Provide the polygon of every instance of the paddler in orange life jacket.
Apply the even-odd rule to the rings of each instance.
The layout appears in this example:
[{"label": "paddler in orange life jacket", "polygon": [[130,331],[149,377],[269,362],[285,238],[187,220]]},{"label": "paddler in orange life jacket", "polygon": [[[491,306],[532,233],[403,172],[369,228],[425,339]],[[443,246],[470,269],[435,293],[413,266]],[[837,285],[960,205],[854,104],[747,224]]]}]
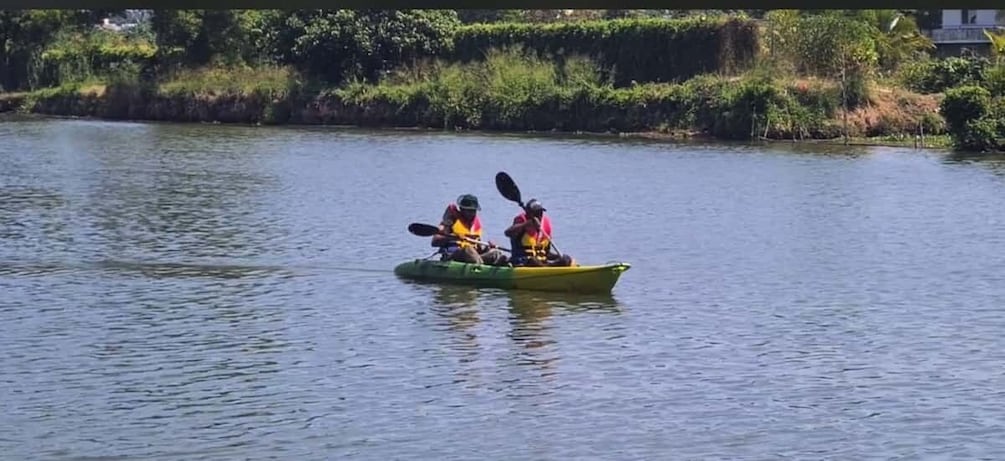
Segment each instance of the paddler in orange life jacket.
[{"label": "paddler in orange life jacket", "polygon": [[507,264],[508,258],[490,241],[487,246],[475,244],[455,237],[459,236],[477,240],[481,240],[483,234],[480,219],[477,213],[480,209],[477,197],[470,194],[464,194],[446,208],[439,227],[441,232],[448,235],[437,235],[432,238],[431,245],[435,247],[440,247],[443,255],[443,260],[447,260],[478,264],[501,265]]},{"label": "paddler in orange life jacket", "polygon": [[518,265],[527,266],[570,266],[574,264],[574,260],[568,255],[558,256],[550,253],[552,248],[550,241],[552,235],[552,225],[549,217],[544,214],[546,210],[537,199],[531,199],[525,206],[525,211],[514,218],[513,223],[504,233],[512,241],[512,257],[511,262],[514,266]]}]

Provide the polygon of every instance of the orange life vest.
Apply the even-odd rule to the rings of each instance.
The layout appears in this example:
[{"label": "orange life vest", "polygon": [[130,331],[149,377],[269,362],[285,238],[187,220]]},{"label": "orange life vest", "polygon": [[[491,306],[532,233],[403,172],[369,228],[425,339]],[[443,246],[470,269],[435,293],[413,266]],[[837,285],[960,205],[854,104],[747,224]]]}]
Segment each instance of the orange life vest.
[{"label": "orange life vest", "polygon": [[[550,242],[549,237],[551,236],[552,230],[550,219],[547,215],[543,215],[541,221],[541,229],[535,232],[528,229],[521,235],[520,244],[527,259],[535,259],[542,262],[546,260]],[[525,220],[529,219],[524,212],[520,215]]]},{"label": "orange life vest", "polygon": [[[481,240],[482,232],[480,217],[476,215],[470,226],[465,224],[458,208],[453,203],[449,206],[455,217],[453,224],[450,230],[452,234],[478,240]],[[465,248],[474,245],[471,243],[460,239],[455,245],[460,248]]]}]

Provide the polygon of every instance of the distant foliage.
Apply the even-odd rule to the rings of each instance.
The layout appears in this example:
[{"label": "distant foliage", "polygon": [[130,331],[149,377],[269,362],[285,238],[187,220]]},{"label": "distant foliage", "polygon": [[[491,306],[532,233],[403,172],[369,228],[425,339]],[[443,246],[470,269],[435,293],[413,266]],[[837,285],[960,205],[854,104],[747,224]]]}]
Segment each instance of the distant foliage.
[{"label": "distant foliage", "polygon": [[11,91],[35,88],[49,84],[43,79],[41,54],[59,33],[70,33],[83,31],[93,27],[101,18],[114,10],[0,10],[0,90]]},{"label": "distant foliage", "polygon": [[[827,123],[840,103],[834,87],[791,88],[769,78],[734,81],[725,77],[701,76],[679,84],[642,84],[627,88],[615,88],[587,56],[570,56],[561,62],[540,58],[536,52],[510,48],[503,50],[491,50],[484,59],[462,64],[437,62],[420,69],[401,70],[379,85],[354,84],[331,94],[352,113],[361,115],[365,123],[398,123],[468,129],[566,130],[632,132],[658,129],[675,130],[698,130],[723,139],[750,139],[767,135],[774,137],[830,137],[838,131]],[[383,114],[372,120],[374,114]]]},{"label": "distant foliage", "polygon": [[840,76],[842,72],[858,75],[869,75],[880,58],[869,25],[861,21],[837,15],[820,15],[802,18],[799,23],[798,39],[795,45],[801,71],[811,75],[834,77]]},{"label": "distant foliage", "polygon": [[980,84],[984,79],[985,74],[991,67],[991,62],[987,58],[979,57],[952,57],[943,59],[922,60],[908,64],[902,67],[898,76],[900,81],[911,90],[923,93],[939,93],[963,85],[971,85]]},{"label": "distant foliage", "polygon": [[262,53],[260,34],[262,18],[269,11],[247,10],[158,10],[154,11],[151,21],[151,27],[155,35],[158,48],[158,55],[165,64],[196,66],[211,64],[228,65],[256,62]]},{"label": "distant foliage", "polygon": [[1005,102],[1000,98],[993,98],[988,90],[980,86],[968,85],[948,90],[941,104],[940,111],[946,121],[955,146],[960,149],[972,151],[990,151],[1005,148],[1001,138],[1005,138]]},{"label": "distant foliage", "polygon": [[1001,97],[1005,97],[1005,65],[999,65],[986,69],[984,72],[984,85],[989,91],[992,96]]},{"label": "distant foliage", "polygon": [[281,62],[293,65],[332,84],[354,79],[374,80],[393,67],[427,57],[440,55],[450,50],[453,44],[453,35],[460,23],[454,10],[319,10],[315,11],[300,11],[290,14],[277,24],[278,29],[275,33],[277,54]]},{"label": "distant foliage", "polygon": [[832,76],[840,67],[866,75],[877,71],[891,73],[904,63],[925,56],[934,49],[934,44],[920,32],[914,18],[897,10],[881,10],[829,10],[825,11],[775,10],[766,13],[765,20],[767,53],[769,59],[779,64],[784,64],[797,72],[809,75]]},{"label": "distant foliage", "polygon": [[540,56],[560,59],[564,56],[575,55],[587,56],[599,63],[605,71],[612,73],[617,86],[625,86],[635,82],[665,82],[680,81],[704,73],[728,73],[749,68],[755,59],[760,47],[757,27],[752,21],[690,18],[677,20],[655,19],[627,19],[547,24],[503,23],[464,26],[458,30],[454,58],[461,62],[483,59],[489,49],[521,46],[534,51]]},{"label": "distant foliage", "polygon": [[877,9],[873,10],[853,10],[852,17],[861,21],[867,25],[874,41],[880,69],[886,72],[892,72],[904,63],[926,56],[928,52],[934,51],[936,45],[927,37],[922,35],[914,17],[903,14],[900,10],[888,9]]},{"label": "distant foliage", "polygon": [[41,55],[40,83],[44,86],[56,86],[68,82],[81,81],[92,77],[111,79],[135,79],[143,69],[149,67],[152,63],[156,53],[154,44],[141,38],[105,31],[89,33],[73,32],[61,34]]}]

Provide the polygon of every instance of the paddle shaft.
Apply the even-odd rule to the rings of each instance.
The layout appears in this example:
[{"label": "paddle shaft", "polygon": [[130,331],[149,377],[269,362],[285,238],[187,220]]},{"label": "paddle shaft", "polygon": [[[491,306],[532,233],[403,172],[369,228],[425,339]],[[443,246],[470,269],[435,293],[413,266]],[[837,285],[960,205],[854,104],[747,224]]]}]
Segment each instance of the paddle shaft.
[{"label": "paddle shaft", "polygon": [[[418,223],[413,223],[408,226],[409,232],[420,237],[432,237],[437,235],[446,237],[450,237],[480,245],[488,246],[492,245],[479,240],[461,236],[455,234],[442,232],[439,227],[428,224]],[[503,251],[510,252],[512,251],[507,248],[497,246],[496,248]]]},{"label": "paddle shaft", "polygon": [[[478,240],[465,237],[459,236],[452,234],[439,234],[443,235],[456,238],[475,244],[490,247],[488,243]],[[501,247],[496,246],[495,248],[499,249],[499,250],[507,252],[511,252],[511,250],[507,248]]]}]

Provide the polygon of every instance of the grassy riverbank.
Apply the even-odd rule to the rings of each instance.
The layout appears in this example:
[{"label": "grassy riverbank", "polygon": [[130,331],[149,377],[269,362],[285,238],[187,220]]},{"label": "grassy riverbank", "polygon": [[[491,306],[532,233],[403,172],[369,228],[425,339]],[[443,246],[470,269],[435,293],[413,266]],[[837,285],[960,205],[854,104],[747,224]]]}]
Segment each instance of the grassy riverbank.
[{"label": "grassy riverbank", "polygon": [[[0,108],[40,114],[143,120],[261,124],[323,124],[380,127],[423,127],[439,129],[619,133],[655,133],[675,137],[705,137],[721,139],[842,139],[846,122],[840,103],[840,87],[836,82],[809,78],[779,78],[759,69],[735,76],[701,75],[680,83],[647,83],[619,89],[604,79],[587,58],[568,59],[561,65],[512,50],[492,52],[484,61],[461,64],[434,61],[397,70],[374,84],[355,82],[334,88],[325,87],[288,68],[209,68],[183,71],[158,83],[83,81],[25,93],[0,96]],[[852,138],[890,139],[945,134],[945,125],[938,113],[939,95],[920,95],[871,83],[847,113],[847,133]]]},{"label": "grassy riverbank", "polygon": [[1005,71],[996,61],[967,59],[937,60],[927,57],[932,44],[919,33],[912,19],[894,10],[830,11],[771,10],[754,19],[743,14],[712,16],[701,14],[675,19],[644,17],[604,20],[462,24],[456,12],[445,10],[359,11],[336,10],[272,11],[156,10],[147,32],[128,35],[91,31],[75,16],[64,18],[38,13],[16,13],[60,33],[7,57],[24,60],[30,73],[5,75],[6,87],[18,92],[0,96],[0,111],[131,120],[257,124],[316,124],[470,130],[609,133],[691,139],[819,141],[913,146],[916,139],[941,146],[947,134],[956,148],[994,151],[1005,131],[1001,101]]}]

